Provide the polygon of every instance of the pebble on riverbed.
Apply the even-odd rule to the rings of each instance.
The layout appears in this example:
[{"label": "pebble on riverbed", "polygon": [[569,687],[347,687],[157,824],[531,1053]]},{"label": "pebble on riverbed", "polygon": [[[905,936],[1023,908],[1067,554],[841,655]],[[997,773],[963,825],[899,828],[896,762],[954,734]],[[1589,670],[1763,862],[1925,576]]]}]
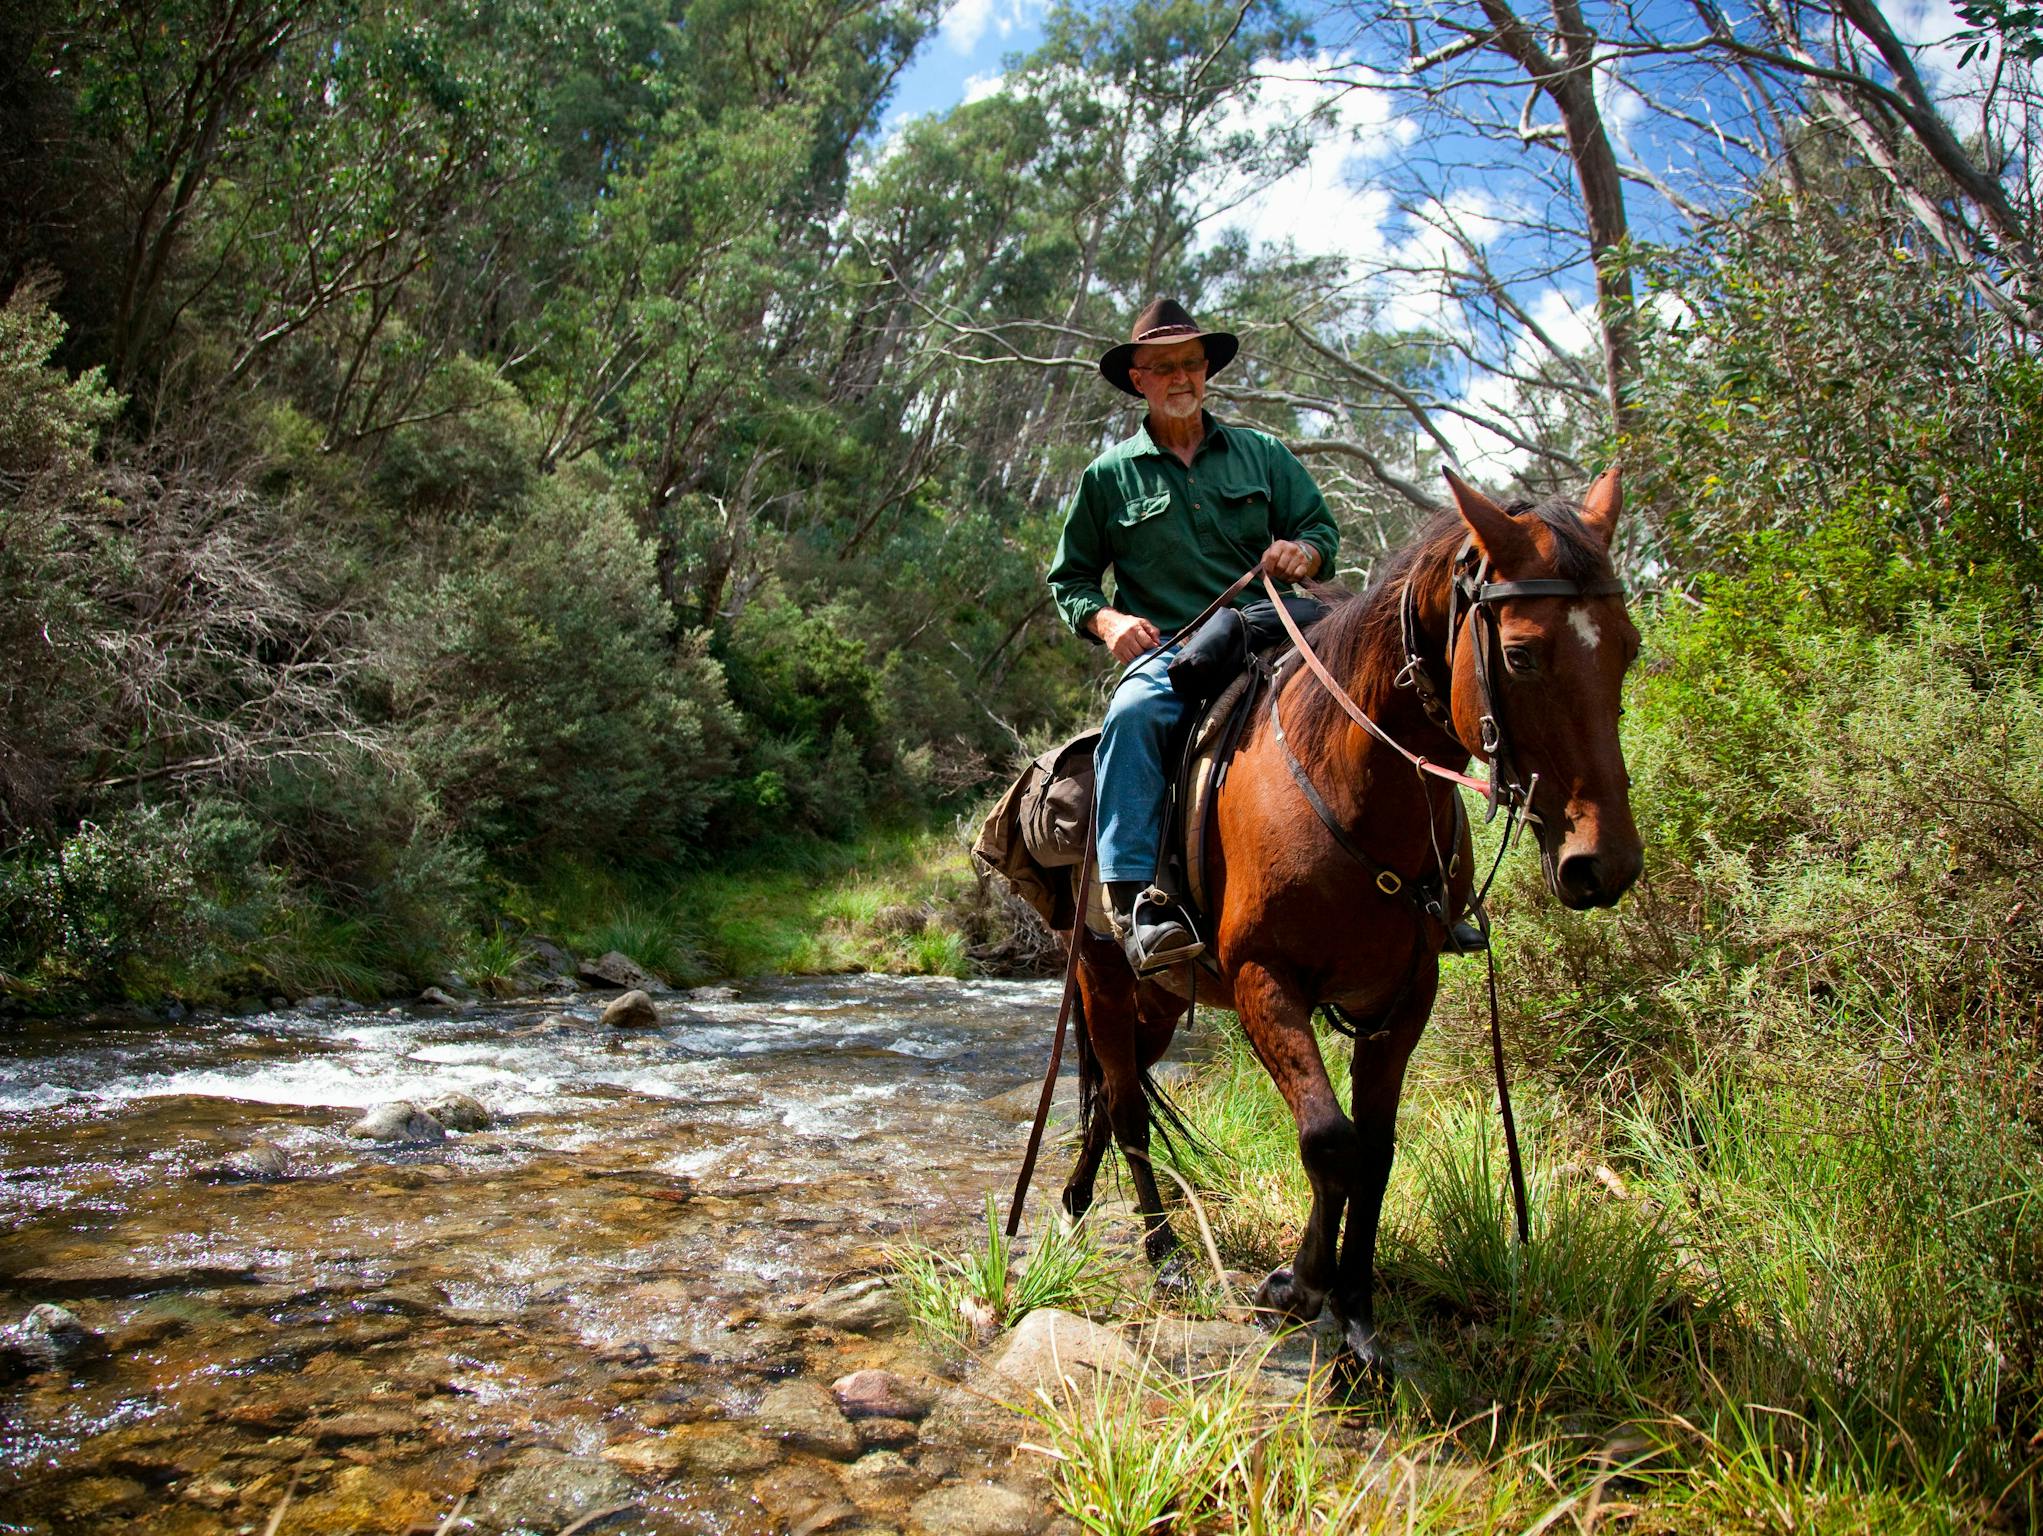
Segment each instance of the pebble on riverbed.
[{"label": "pebble on riverbed", "polygon": [[271,1182],[289,1179],[295,1174],[289,1156],[282,1148],[266,1140],[258,1140],[198,1169],[198,1176],[213,1183]]}]

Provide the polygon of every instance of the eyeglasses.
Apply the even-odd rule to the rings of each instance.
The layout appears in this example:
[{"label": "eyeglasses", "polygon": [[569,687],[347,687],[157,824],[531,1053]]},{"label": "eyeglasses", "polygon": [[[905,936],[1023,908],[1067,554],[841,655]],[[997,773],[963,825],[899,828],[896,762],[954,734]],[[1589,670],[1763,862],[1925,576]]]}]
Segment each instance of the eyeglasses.
[{"label": "eyeglasses", "polygon": [[1202,356],[1198,358],[1170,363],[1145,365],[1131,364],[1130,372],[1140,372],[1165,379],[1183,376],[1188,378],[1204,373],[1208,365],[1208,360]]}]

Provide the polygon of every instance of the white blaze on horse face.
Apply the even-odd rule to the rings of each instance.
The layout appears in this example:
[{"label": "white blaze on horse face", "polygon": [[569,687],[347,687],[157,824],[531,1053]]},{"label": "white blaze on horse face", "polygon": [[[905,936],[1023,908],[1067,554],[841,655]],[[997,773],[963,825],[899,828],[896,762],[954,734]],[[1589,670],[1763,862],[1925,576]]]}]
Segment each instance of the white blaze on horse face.
[{"label": "white blaze on horse face", "polygon": [[1587,648],[1593,651],[1600,644],[1601,634],[1595,619],[1584,606],[1578,604],[1571,607],[1569,613],[1569,624]]}]

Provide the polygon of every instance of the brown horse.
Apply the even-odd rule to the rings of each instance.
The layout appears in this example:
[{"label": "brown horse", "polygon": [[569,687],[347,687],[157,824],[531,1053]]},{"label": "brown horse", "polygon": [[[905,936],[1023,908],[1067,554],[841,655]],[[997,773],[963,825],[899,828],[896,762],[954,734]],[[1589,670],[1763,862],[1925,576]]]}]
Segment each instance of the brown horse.
[{"label": "brown horse", "polygon": [[[1258,1308],[1308,1322],[1330,1301],[1355,1360],[1379,1366],[1373,1316],[1374,1249],[1404,1074],[1434,1004],[1446,918],[1465,909],[1473,855],[1454,787],[1416,771],[1407,759],[1357,725],[1306,668],[1287,664],[1242,742],[1217,798],[1208,890],[1210,949],[1219,977],[1200,977],[1200,995],[1238,1013],[1245,1035],[1292,1111],[1314,1200],[1295,1258],[1261,1283]],[[1615,468],[1594,483],[1578,509],[1562,501],[1506,509],[1449,475],[1454,501],[1361,597],[1338,603],[1307,638],[1354,703],[1409,753],[1456,769],[1477,755],[1530,791],[1530,815],[1549,888],[1570,909],[1614,904],[1638,876],[1642,859],[1617,732],[1622,680],[1639,647],[1608,557],[1621,495]],[[1118,946],[1079,926],[1082,1148],[1062,1201],[1073,1218],[1088,1209],[1109,1133],[1126,1155],[1153,1263],[1177,1247],[1148,1158],[1147,1070],[1162,1056],[1187,1004],[1155,981],[1138,982]],[[1329,1081],[1310,1017],[1326,1001],[1360,1020],[1346,1113]],[[1298,771],[1329,813],[1315,811]]]}]

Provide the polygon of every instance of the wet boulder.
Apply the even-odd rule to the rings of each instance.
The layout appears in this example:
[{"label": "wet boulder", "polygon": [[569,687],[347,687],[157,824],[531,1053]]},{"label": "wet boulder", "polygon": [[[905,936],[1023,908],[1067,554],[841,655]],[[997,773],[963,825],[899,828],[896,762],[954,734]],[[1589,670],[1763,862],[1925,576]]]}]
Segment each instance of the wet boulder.
[{"label": "wet boulder", "polygon": [[448,1008],[459,1008],[463,1006],[460,1000],[439,986],[429,986],[420,995],[417,1002],[421,1005]]},{"label": "wet boulder", "polygon": [[770,1389],[760,1404],[757,1417],[762,1429],[794,1448],[845,1461],[857,1456],[864,1447],[856,1431],[827,1391],[812,1381],[789,1380]]},{"label": "wet boulder", "polygon": [[585,960],[580,963],[578,973],[583,980],[596,985],[627,990],[649,991],[659,986],[657,979],[621,952],[612,951],[593,961]]},{"label": "wet boulder", "polygon": [[396,1101],[373,1107],[347,1128],[347,1135],[354,1138],[382,1142],[405,1143],[434,1143],[444,1141],[448,1132],[441,1122],[410,1101]]},{"label": "wet boulder", "polygon": [[634,989],[627,991],[606,1006],[601,1016],[601,1023],[608,1027],[631,1028],[651,1027],[660,1024],[659,1016],[650,997],[644,990]]},{"label": "wet boulder", "polygon": [[547,936],[534,934],[525,939],[526,954],[530,962],[549,978],[572,978],[576,973],[576,962],[568,950]]},{"label": "wet boulder", "polygon": [[1038,1502],[1002,1485],[990,1483],[972,1484],[959,1483],[936,1489],[916,1500],[909,1510],[909,1529],[921,1536],[1032,1536],[1048,1522],[1048,1511]]},{"label": "wet boulder", "polygon": [[831,1290],[802,1307],[797,1315],[801,1322],[845,1332],[871,1335],[889,1332],[906,1322],[906,1314],[901,1302],[885,1278],[868,1278]]},{"label": "wet boulder", "polygon": [[217,1183],[270,1182],[293,1178],[294,1170],[289,1155],[280,1147],[266,1140],[255,1140],[247,1146],[229,1153],[199,1170],[199,1177]]},{"label": "wet boulder", "polygon": [[11,1380],[39,1372],[64,1367],[104,1351],[104,1340],[65,1308],[49,1303],[35,1305],[20,1322],[0,1331],[0,1380]]},{"label": "wet boulder", "polygon": [[840,1377],[832,1384],[831,1392],[842,1412],[851,1419],[874,1418],[912,1420],[921,1418],[928,1412],[935,1396],[924,1388],[892,1372],[880,1369],[863,1369]]},{"label": "wet boulder", "polygon": [[493,1121],[484,1105],[470,1094],[457,1090],[448,1090],[427,1099],[420,1106],[423,1112],[440,1122],[446,1130],[466,1133],[487,1129]]},{"label": "wet boulder", "polygon": [[1136,1371],[1140,1362],[1119,1333],[1075,1314],[1046,1307],[1030,1312],[1014,1330],[1007,1344],[985,1369],[1019,1389],[1025,1402],[1039,1391],[1060,1392],[1067,1377],[1082,1388],[1098,1376]]},{"label": "wet boulder", "polygon": [[498,1536],[517,1531],[557,1532],[597,1512],[638,1502],[638,1487],[622,1470],[598,1458],[539,1452],[495,1478],[468,1509],[469,1529]]}]

